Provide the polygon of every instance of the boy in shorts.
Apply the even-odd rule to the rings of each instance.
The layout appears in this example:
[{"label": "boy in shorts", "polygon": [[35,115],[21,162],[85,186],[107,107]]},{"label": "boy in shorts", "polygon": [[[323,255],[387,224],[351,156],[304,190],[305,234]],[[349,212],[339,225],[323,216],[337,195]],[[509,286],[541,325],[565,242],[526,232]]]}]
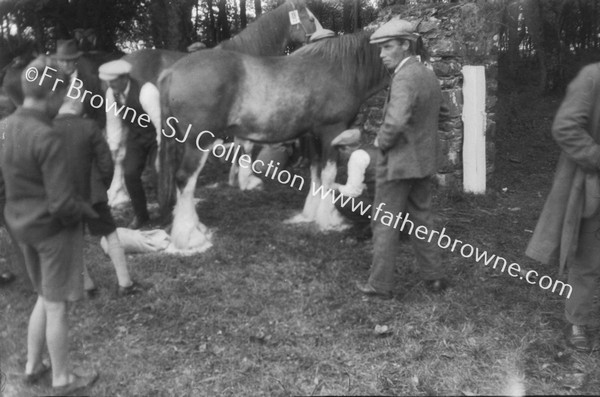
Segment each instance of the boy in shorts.
[{"label": "boy in shorts", "polygon": [[83,295],[82,268],[82,258],[83,254],[81,224],[82,216],[97,217],[90,205],[77,198],[71,180],[67,177],[69,170],[61,135],[52,127],[51,118],[56,112],[52,87],[53,79],[45,74],[45,64],[40,61],[33,61],[20,77],[25,98],[23,105],[13,114],[0,122],[1,143],[0,148],[0,196],[6,201],[4,214],[7,225],[15,237],[25,258],[25,265],[38,297],[29,321],[27,340],[27,361],[25,371],[25,383],[34,383],[51,370],[42,362],[42,353],[47,344],[51,365],[53,393],[60,395],[70,394],[89,386],[97,379],[98,375],[94,370],[85,375],[77,374],[71,370],[69,362],[68,317],[68,302],[80,299]]}]

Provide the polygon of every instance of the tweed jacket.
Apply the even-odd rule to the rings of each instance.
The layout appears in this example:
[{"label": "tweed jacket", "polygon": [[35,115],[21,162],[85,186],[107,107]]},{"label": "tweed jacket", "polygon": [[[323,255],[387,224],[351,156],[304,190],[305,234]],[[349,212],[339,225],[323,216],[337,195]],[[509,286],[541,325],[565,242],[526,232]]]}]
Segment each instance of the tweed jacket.
[{"label": "tweed jacket", "polygon": [[81,202],[77,200],[71,180],[65,176],[70,175],[62,137],[52,128],[51,121],[44,113],[31,109],[19,108],[15,113],[0,122],[0,131],[2,139],[0,147],[0,198],[4,204],[4,212],[6,223],[19,241],[27,243],[38,242],[59,232],[65,227],[77,224],[81,219],[83,208]]},{"label": "tweed jacket", "polygon": [[380,152],[377,161],[377,181],[384,181],[413,178],[421,178],[434,174],[437,170],[438,146],[439,148],[438,128],[439,116],[442,109],[442,96],[439,82],[434,73],[414,57],[410,57],[406,62],[395,74],[392,79],[391,88],[384,110],[384,119],[377,135]]},{"label": "tweed jacket", "polygon": [[553,137],[562,149],[552,187],[526,251],[526,255],[545,264],[560,264],[560,273],[562,273],[566,264],[577,248],[578,236],[581,219],[594,215],[599,208],[600,200],[600,186],[599,182],[600,158],[600,63],[585,66],[569,85],[566,95],[555,117],[552,128]]},{"label": "tweed jacket", "polygon": [[112,181],[114,166],[108,145],[95,121],[70,114],[59,114],[54,121],[55,129],[63,136],[75,187],[76,192],[81,198],[94,204],[108,201],[107,191]]}]

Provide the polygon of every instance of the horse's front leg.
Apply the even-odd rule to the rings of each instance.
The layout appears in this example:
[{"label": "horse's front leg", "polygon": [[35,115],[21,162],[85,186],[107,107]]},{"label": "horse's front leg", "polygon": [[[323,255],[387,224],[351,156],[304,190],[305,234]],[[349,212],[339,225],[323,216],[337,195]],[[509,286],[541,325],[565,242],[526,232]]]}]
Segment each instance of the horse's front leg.
[{"label": "horse's front leg", "polygon": [[171,245],[167,252],[189,254],[203,252],[212,246],[211,238],[211,234],[207,227],[200,222],[195,206],[194,199],[194,194],[197,180],[200,173],[204,167],[209,156],[210,150],[200,151],[190,145],[186,145],[185,149],[184,158],[180,168],[177,172],[177,199],[173,213],[173,223],[171,233]]}]

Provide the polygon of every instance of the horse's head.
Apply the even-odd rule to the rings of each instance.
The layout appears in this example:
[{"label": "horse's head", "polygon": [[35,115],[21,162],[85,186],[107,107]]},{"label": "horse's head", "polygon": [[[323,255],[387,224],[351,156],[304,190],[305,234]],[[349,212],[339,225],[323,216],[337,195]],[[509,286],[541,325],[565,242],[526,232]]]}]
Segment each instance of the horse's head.
[{"label": "horse's head", "polygon": [[308,43],[310,36],[316,31],[318,22],[315,17],[305,4],[305,0],[288,0],[286,4],[288,11],[290,26],[290,42],[294,44],[304,44]]}]

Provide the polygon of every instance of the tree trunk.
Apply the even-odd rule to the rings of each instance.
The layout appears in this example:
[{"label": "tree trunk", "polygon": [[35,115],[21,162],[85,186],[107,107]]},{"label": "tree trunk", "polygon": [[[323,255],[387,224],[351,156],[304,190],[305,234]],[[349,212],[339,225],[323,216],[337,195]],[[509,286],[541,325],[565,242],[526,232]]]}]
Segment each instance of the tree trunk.
[{"label": "tree trunk", "polygon": [[217,44],[217,30],[213,6],[214,5],[213,0],[207,0],[207,4],[209,16],[208,37],[212,45]]},{"label": "tree trunk", "polygon": [[352,19],[352,12],[353,0],[345,0],[343,1],[342,10],[342,28],[344,33],[351,33],[352,31],[353,20]]},{"label": "tree trunk", "polygon": [[361,9],[360,0],[354,0],[353,4],[353,8],[352,17],[353,15],[352,31],[354,32],[358,31],[361,27],[361,22],[360,13]]},{"label": "tree trunk", "polygon": [[239,10],[240,16],[240,25],[241,29],[242,29],[246,28],[247,24],[246,5],[246,0],[240,0],[240,12]]},{"label": "tree trunk", "polygon": [[548,64],[547,55],[545,47],[543,25],[542,10],[540,0],[523,0],[523,12],[525,23],[528,29],[532,43],[538,59],[540,71],[539,76],[538,88],[542,93],[546,90],[548,79]]},{"label": "tree trunk", "polygon": [[218,8],[219,12],[217,20],[217,36],[218,42],[220,42],[229,38],[230,38],[230,31],[227,14],[227,0],[218,0]]},{"label": "tree trunk", "polygon": [[255,12],[256,17],[260,16],[262,13],[262,9],[261,0],[254,0]]}]

